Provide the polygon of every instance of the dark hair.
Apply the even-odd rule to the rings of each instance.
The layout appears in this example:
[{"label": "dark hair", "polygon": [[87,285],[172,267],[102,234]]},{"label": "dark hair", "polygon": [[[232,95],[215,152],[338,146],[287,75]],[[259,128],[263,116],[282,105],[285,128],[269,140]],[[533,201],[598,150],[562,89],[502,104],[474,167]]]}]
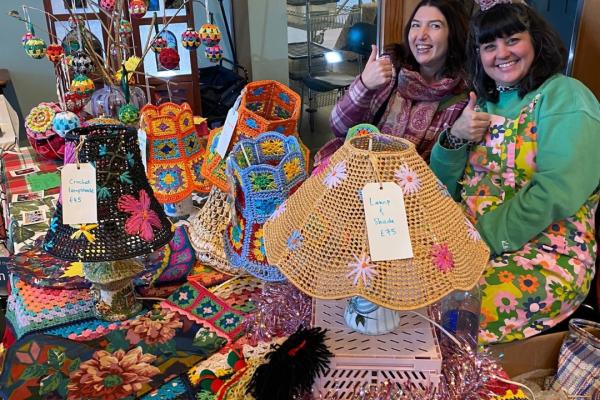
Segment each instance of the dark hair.
[{"label": "dark hair", "polygon": [[444,65],[441,74],[442,76],[461,77],[466,74],[465,67],[465,46],[468,34],[468,25],[469,17],[465,5],[457,0],[421,0],[414,9],[404,28],[402,44],[396,44],[391,47],[392,60],[396,68],[403,67],[418,71],[419,65],[414,56],[410,50],[408,38],[413,18],[419,9],[424,6],[429,6],[437,8],[444,16],[447,22],[449,31],[448,40],[448,51]]},{"label": "dark hair", "polygon": [[485,11],[481,11],[472,18],[467,46],[468,52],[467,56],[470,75],[473,87],[479,97],[486,101],[497,102],[499,97],[496,84],[485,72],[482,65],[479,52],[479,45],[486,43],[518,33],[526,31],[530,34],[534,50],[534,60],[527,74],[519,84],[519,95],[522,99],[527,93],[536,89],[551,76],[562,71],[566,62],[567,52],[559,36],[553,28],[531,7],[521,3],[513,4],[498,4]]}]

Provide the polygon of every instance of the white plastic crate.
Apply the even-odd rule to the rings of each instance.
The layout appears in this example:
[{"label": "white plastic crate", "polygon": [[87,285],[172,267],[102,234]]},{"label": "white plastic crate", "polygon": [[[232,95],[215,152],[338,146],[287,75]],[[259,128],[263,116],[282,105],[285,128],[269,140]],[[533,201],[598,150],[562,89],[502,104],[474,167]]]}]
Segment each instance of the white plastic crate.
[{"label": "white plastic crate", "polygon": [[[365,335],[352,330],[345,325],[344,316],[347,300],[318,300],[314,301],[313,325],[328,329],[326,344],[334,356],[331,360],[328,371],[315,382],[314,393],[330,399],[334,394],[336,399],[351,399],[361,386],[386,381],[396,385],[410,381],[424,389],[432,384],[437,385],[440,380],[442,357],[437,337],[433,326],[423,318],[411,313],[402,313],[400,326],[393,332],[384,335],[374,336]],[[426,309],[422,309],[417,312],[427,315]]]}]

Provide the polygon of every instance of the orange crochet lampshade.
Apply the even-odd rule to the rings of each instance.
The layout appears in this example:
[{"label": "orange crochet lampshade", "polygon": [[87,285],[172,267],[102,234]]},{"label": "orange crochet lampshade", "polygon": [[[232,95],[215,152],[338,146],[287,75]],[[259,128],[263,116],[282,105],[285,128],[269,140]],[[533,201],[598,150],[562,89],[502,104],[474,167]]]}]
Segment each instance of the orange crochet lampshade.
[{"label": "orange crochet lampshade", "polygon": [[157,199],[162,203],[175,203],[181,201],[190,195],[192,191],[208,193],[209,185],[200,173],[207,141],[197,134],[191,109],[187,102],[180,105],[172,103],[164,103],[159,106],[147,105],[142,109],[141,126],[146,132],[149,150],[149,156],[147,162],[147,174]]}]

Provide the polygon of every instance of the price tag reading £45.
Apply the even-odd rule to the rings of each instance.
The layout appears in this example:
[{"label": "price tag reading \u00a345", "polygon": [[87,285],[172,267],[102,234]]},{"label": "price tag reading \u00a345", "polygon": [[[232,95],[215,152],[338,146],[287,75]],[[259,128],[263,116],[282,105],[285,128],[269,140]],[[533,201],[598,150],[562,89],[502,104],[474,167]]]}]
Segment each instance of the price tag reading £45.
[{"label": "price tag reading \u00a345", "polygon": [[381,183],[367,183],[362,191],[362,195],[366,221],[371,261],[383,261],[412,258],[413,254],[407,220],[402,188],[393,182],[385,182]]},{"label": "price tag reading \u00a345", "polygon": [[97,223],[96,173],[96,169],[89,163],[80,163],[78,168],[77,164],[67,164],[61,171],[61,195],[63,215],[63,224],[82,224]]}]

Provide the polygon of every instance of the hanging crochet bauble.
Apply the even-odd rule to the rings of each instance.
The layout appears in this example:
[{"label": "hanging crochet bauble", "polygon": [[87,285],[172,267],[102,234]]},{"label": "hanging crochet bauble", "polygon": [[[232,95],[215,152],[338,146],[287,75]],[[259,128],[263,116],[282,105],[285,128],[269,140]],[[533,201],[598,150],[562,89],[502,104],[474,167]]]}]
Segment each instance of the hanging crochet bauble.
[{"label": "hanging crochet bauble", "polygon": [[60,62],[62,59],[64,55],[64,50],[62,46],[59,44],[53,43],[49,45],[48,46],[46,50],[46,56],[51,62],[56,63]]},{"label": "hanging crochet bauble", "polygon": [[23,46],[25,46],[26,42],[31,39],[35,38],[35,36],[33,33],[29,32],[28,32],[24,34],[21,39],[22,45]]},{"label": "hanging crochet bauble", "polygon": [[35,59],[39,59],[43,58],[46,54],[46,50],[47,46],[44,40],[36,37],[34,37],[26,41],[25,46],[25,50],[27,55]]},{"label": "hanging crochet bauble", "polygon": [[94,71],[94,65],[90,56],[85,52],[79,49],[73,56],[71,63],[71,67],[74,73],[80,75],[88,75]]},{"label": "hanging crochet bauble", "polygon": [[210,46],[205,48],[205,55],[210,62],[215,63],[219,62],[222,59],[223,55],[223,50],[220,45],[216,44],[218,45]]},{"label": "hanging crochet bauble", "polygon": [[164,48],[159,54],[159,61],[162,66],[167,69],[175,69],[179,64],[180,59],[179,55],[175,49],[169,48]]},{"label": "hanging crochet bauble", "polygon": [[63,111],[56,114],[53,121],[53,128],[56,133],[60,136],[64,138],[67,132],[68,132],[72,129],[79,127],[82,124],[78,116],[72,112],[68,111]]},{"label": "hanging crochet bauble", "polygon": [[78,94],[82,96],[87,96],[91,95],[95,87],[94,83],[91,79],[84,75],[76,75],[71,83],[70,90],[73,92]]},{"label": "hanging crochet bauble", "polygon": [[104,10],[109,13],[111,13],[113,12],[115,8],[116,0],[100,0],[99,3],[100,7]]},{"label": "hanging crochet bauble", "polygon": [[157,36],[153,41],[151,46],[152,50],[156,53],[160,53],[163,49],[167,47],[168,43],[167,43],[166,39],[161,36]]},{"label": "hanging crochet bauble", "polygon": [[139,120],[140,115],[139,110],[135,105],[131,104],[125,104],[119,108],[118,116],[119,120],[124,124],[128,125],[132,125],[136,124]]},{"label": "hanging crochet bauble", "polygon": [[183,47],[188,50],[193,50],[197,49],[200,45],[200,35],[192,27],[188,27],[186,31],[182,33],[181,38]]},{"label": "hanging crochet bauble", "polygon": [[131,17],[134,18],[139,18],[143,17],[146,13],[147,12],[147,8],[146,4],[144,0],[130,0],[129,5],[129,12]]},{"label": "hanging crochet bauble", "polygon": [[64,98],[65,105],[67,110],[75,113],[79,113],[85,105],[86,101],[86,97],[80,94],[70,91],[65,93]]},{"label": "hanging crochet bauble", "polygon": [[202,43],[207,46],[213,46],[219,43],[222,37],[220,30],[216,25],[207,23],[207,24],[202,25],[199,31],[200,38]]},{"label": "hanging crochet bauble", "polygon": [[54,103],[41,103],[33,108],[27,116],[25,122],[25,128],[28,141],[38,155],[46,159],[59,160],[64,157],[64,152],[65,142],[63,138],[59,136],[53,128],[53,120],[56,114],[60,112],[60,108],[58,104]]},{"label": "hanging crochet bauble", "polygon": [[129,21],[125,20],[121,20],[119,27],[119,35],[123,38],[128,38],[132,35],[133,29],[132,25]]}]

